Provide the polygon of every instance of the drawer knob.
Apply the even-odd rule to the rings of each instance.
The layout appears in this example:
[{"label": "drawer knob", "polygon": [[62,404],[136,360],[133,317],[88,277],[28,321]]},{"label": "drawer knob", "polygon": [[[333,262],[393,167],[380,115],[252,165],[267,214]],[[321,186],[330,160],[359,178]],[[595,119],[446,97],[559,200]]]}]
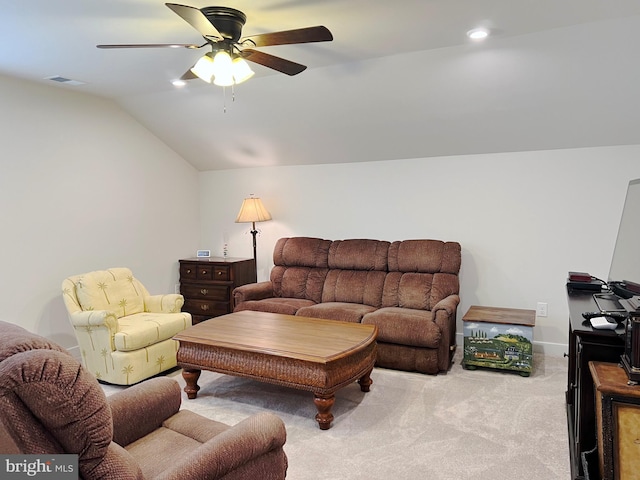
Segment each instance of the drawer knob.
[{"label": "drawer knob", "polygon": [[186,272],[188,274],[190,274],[192,272],[191,269],[187,269]]},{"label": "drawer knob", "polygon": [[209,307],[208,305],[201,305],[201,310],[206,311],[210,308]]},{"label": "drawer knob", "polygon": [[206,269],[205,271],[203,268],[202,273],[204,275],[206,275],[208,273]]},{"label": "drawer knob", "polygon": [[208,289],[201,289],[200,292],[203,295],[207,295],[208,293]]},{"label": "drawer knob", "polygon": [[218,276],[224,275],[223,274],[223,272],[221,271],[219,271],[217,272]]}]

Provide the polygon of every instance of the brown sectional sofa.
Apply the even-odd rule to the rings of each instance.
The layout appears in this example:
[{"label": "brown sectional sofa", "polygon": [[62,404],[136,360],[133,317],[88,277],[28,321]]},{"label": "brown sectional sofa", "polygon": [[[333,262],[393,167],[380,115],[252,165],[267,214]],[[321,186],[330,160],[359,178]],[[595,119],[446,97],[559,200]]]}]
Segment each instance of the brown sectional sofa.
[{"label": "brown sectional sofa", "polygon": [[456,310],[460,300],[458,275],[461,263],[461,248],[459,243],[434,240],[409,240],[392,242],[366,239],[330,240],[306,237],[294,237],[278,239],[273,253],[274,264],[269,281],[240,286],[234,290],[234,311],[253,310],[378,325],[378,345],[377,366],[433,374],[448,370],[455,350]]}]

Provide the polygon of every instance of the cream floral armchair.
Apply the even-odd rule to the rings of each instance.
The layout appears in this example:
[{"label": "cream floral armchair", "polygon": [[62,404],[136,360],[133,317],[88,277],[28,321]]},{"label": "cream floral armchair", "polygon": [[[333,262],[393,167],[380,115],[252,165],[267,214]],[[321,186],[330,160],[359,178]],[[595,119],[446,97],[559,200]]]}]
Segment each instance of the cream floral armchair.
[{"label": "cream floral armchair", "polygon": [[133,384],[176,366],[176,355],[178,344],[172,337],[192,324],[191,315],[180,310],[184,302],[183,296],[178,294],[150,295],[144,286],[136,279],[129,268],[113,268],[69,277],[62,282],[63,298],[78,341],[84,366],[101,381],[122,385]]}]

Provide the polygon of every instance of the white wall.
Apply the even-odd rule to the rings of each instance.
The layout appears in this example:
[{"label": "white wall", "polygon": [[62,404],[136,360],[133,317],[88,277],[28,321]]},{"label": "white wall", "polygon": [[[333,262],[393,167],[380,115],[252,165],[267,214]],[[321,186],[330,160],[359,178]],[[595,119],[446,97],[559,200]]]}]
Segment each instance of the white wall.
[{"label": "white wall", "polygon": [[393,240],[424,238],[459,241],[463,249],[461,276],[461,305],[458,312],[458,332],[461,332],[461,317],[472,304],[505,307],[535,309],[537,302],[548,302],[548,317],[537,319],[534,336],[539,348],[560,356],[565,350],[568,338],[568,315],[565,286],[567,271],[587,271],[601,279],[607,276],[629,179],[640,178],[640,146],[627,146],[446,157],[347,164],[294,167],[272,167],[204,172],[200,174],[202,248],[209,248],[219,256],[226,241],[230,256],[252,257],[250,224],[234,224],[235,219],[243,198],[251,193],[261,198],[273,217],[272,221],[258,224],[258,280],[267,280],[272,263],[272,252],[275,241],[282,236],[315,236],[329,239],[362,238]]},{"label": "white wall", "polygon": [[152,293],[170,293],[178,281],[178,258],[193,255],[198,245],[199,220],[196,170],[112,102],[63,88],[42,86],[0,76],[0,227],[0,290],[2,297],[0,319],[21,325],[29,330],[51,338],[68,348],[77,344],[62,301],[60,284],[67,276],[97,269],[119,266],[128,266]]}]

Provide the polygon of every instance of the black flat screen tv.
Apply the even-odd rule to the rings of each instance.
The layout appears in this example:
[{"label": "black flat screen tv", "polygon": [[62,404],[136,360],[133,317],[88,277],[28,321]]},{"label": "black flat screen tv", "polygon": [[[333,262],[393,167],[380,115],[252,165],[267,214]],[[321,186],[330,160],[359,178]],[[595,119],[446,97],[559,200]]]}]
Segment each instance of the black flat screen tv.
[{"label": "black flat screen tv", "polygon": [[617,295],[623,298],[629,298],[640,295],[640,179],[630,180],[628,187],[611,264],[608,279],[609,288]]}]

